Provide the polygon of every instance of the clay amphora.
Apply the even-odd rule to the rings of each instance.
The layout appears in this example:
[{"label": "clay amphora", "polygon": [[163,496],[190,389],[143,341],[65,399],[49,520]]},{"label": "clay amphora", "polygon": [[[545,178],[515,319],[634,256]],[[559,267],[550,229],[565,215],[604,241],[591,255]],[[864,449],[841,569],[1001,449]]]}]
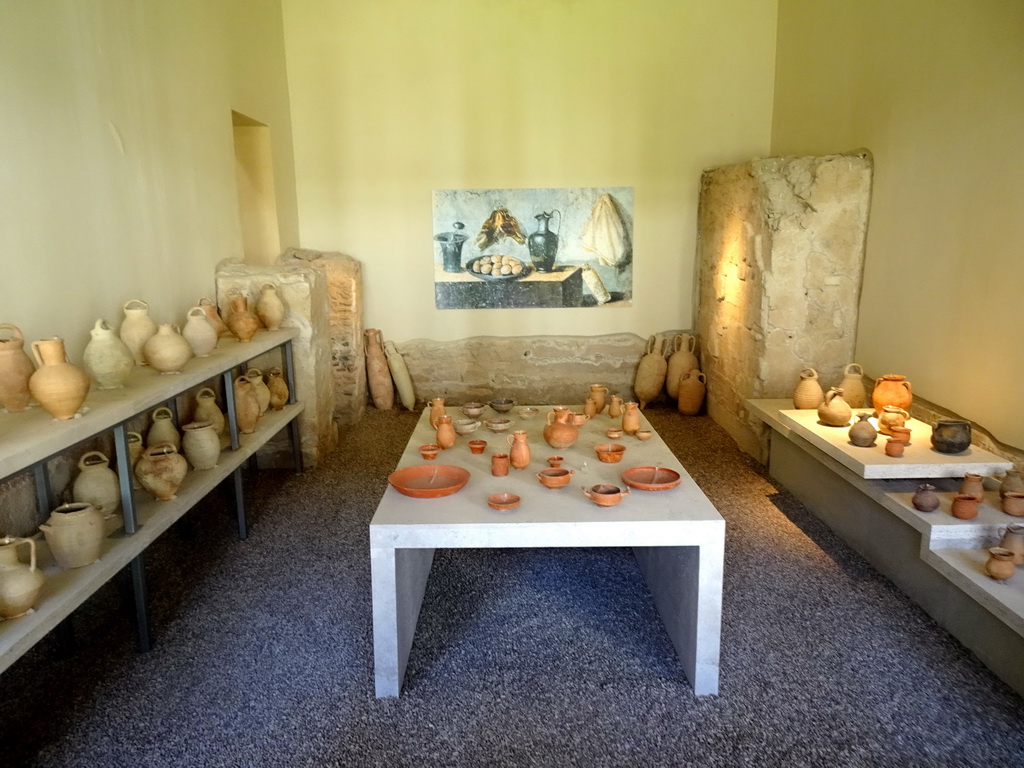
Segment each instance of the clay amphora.
[{"label": "clay amphora", "polygon": [[579,439],[579,429],[572,423],[573,413],[566,409],[558,411],[551,411],[546,415],[547,423],[543,430],[543,437],[550,446],[556,449],[562,449],[570,447]]},{"label": "clay amphora", "polygon": [[199,306],[194,306],[188,311],[185,326],[182,331],[182,335],[190,346],[194,355],[198,357],[207,357],[216,347],[219,340],[219,334],[216,328],[211,324],[204,308]]},{"label": "clay amphora", "polygon": [[126,436],[128,445],[129,457],[129,465],[131,469],[132,487],[135,489],[141,489],[141,485],[134,473],[135,466],[144,448],[143,439],[142,435],[137,432],[128,432]]},{"label": "clay amphora", "polygon": [[152,411],[152,424],[147,434],[146,445],[151,446],[166,442],[171,443],[176,449],[180,449],[180,435],[173,421],[173,413],[169,407],[163,406]]},{"label": "clay amphora", "polygon": [[429,422],[431,426],[436,429],[437,423],[437,419],[441,416],[447,415],[445,404],[445,399],[441,397],[435,397],[430,400],[430,409]]},{"label": "clay amphora", "polygon": [[147,362],[153,369],[165,374],[176,374],[181,372],[185,365],[193,356],[192,348],[187,341],[179,332],[177,326],[170,324],[160,324],[157,333],[148,339],[143,346],[143,353]]},{"label": "clay amphora", "polygon": [[861,408],[866,406],[867,402],[867,397],[865,388],[863,382],[863,371],[861,366],[856,363],[849,363],[844,370],[844,376],[841,382],[840,387],[844,394],[844,398],[851,408]]},{"label": "clay amphora", "polygon": [[245,376],[252,383],[260,408],[261,417],[269,408],[271,395],[269,389],[264,381],[262,371],[255,368],[251,368],[246,371]]},{"label": "clay amphora", "polygon": [[840,427],[848,426],[852,417],[852,410],[845,400],[841,389],[833,387],[824,397],[823,402],[818,406],[817,410],[819,421],[827,426]]},{"label": "clay amphora", "polygon": [[160,501],[173,500],[188,470],[188,463],[184,456],[180,455],[171,443],[161,443],[145,449],[136,466],[135,473],[144,489]]},{"label": "clay amphora", "polygon": [[793,399],[794,407],[798,409],[816,409],[824,400],[824,393],[820,385],[817,372],[812,368],[804,368],[800,374],[800,379],[793,393]]},{"label": "clay amphora", "polygon": [[1010,492],[1024,493],[1024,478],[1019,470],[1012,469],[1007,471],[1001,483],[999,491],[1001,497]]},{"label": "clay amphora", "polygon": [[511,435],[506,435],[506,439],[510,447],[509,454],[511,466],[518,470],[524,469],[529,465],[531,458],[531,452],[527,440],[527,432],[524,430],[514,430]]},{"label": "clay amphora", "polygon": [[874,445],[876,440],[877,432],[870,422],[871,413],[859,413],[856,421],[850,428],[848,433],[850,442],[855,446],[864,447],[870,447]]},{"label": "clay amphora", "polygon": [[975,497],[965,494],[958,493],[954,495],[951,507],[951,512],[953,516],[959,519],[972,519],[976,517],[978,513],[978,501]]},{"label": "clay amphora", "polygon": [[597,415],[598,411],[597,406],[597,401],[592,397],[587,397],[584,406],[583,414],[589,419],[590,419]]},{"label": "clay amphora", "polygon": [[622,417],[622,428],[625,434],[635,435],[640,427],[640,416],[637,402],[630,401],[624,404],[624,411]]},{"label": "clay amphora", "polygon": [[10,339],[0,339],[0,403],[11,413],[22,411],[28,406],[31,400],[31,394],[29,390],[29,380],[36,369],[31,360],[23,349],[24,338],[19,328],[11,324],[0,324],[0,330],[10,331]]},{"label": "clay amphora", "polygon": [[454,445],[456,438],[456,434],[452,422],[451,417],[447,415],[442,415],[437,418],[436,423],[436,435],[435,444],[439,445],[443,450],[450,448]]},{"label": "clay amphora", "polygon": [[622,416],[623,408],[623,402],[621,396],[613,395],[610,398],[608,414],[612,419],[617,419]]},{"label": "clay amphora", "polygon": [[908,411],[912,402],[912,392],[910,382],[906,381],[904,375],[888,374],[876,379],[872,395],[872,404],[875,409],[876,415],[880,415],[884,406],[889,405],[896,406]]},{"label": "clay amphora", "polygon": [[904,453],[906,445],[904,442],[891,438],[889,438],[886,442],[884,449],[886,454],[891,457],[902,457]]},{"label": "clay amphora", "polygon": [[1014,516],[1020,517],[1024,517],[1024,493],[1012,492],[1008,492],[1001,498],[1001,508],[1004,513]]},{"label": "clay amphora", "polygon": [[261,293],[255,307],[257,316],[268,329],[274,331],[279,329],[285,314],[285,306],[274,284],[270,283],[263,283],[260,289]]},{"label": "clay amphora", "polygon": [[972,428],[970,422],[963,420],[948,419],[937,421],[932,429],[931,442],[936,451],[946,454],[956,454],[966,450],[971,445],[972,437]]},{"label": "clay amphora", "polygon": [[365,329],[364,334],[367,377],[371,395],[375,407],[381,410],[389,410],[393,408],[394,402],[394,392],[393,383],[383,347],[382,333],[377,329]]},{"label": "clay amphora", "polygon": [[239,342],[245,343],[250,342],[260,326],[260,319],[248,309],[248,298],[238,289],[232,289],[227,292],[230,309],[230,313],[226,322],[227,327]]},{"label": "clay amphora", "polygon": [[930,512],[934,511],[939,507],[940,503],[938,496],[935,492],[935,486],[925,483],[918,486],[917,490],[913,496],[911,502],[915,509],[924,512]]},{"label": "clay amphora", "polygon": [[224,439],[227,435],[227,420],[223,413],[218,406],[216,400],[216,394],[212,388],[204,387],[198,391],[195,397],[196,405],[193,411],[193,420],[197,422],[210,422],[213,426],[214,430],[221,438],[222,448],[224,444]]},{"label": "clay amphora", "polygon": [[635,375],[634,390],[641,410],[659,394],[664,385],[667,372],[667,362],[664,356],[665,340],[661,340],[660,345],[657,336],[651,335],[648,340],[645,354],[641,359]]},{"label": "clay amphora", "polygon": [[121,504],[120,484],[116,472],[110,468],[107,456],[98,451],[89,451],[82,456],[78,463],[79,473],[73,484],[72,497],[75,502],[91,504],[105,518],[115,514],[119,511]]},{"label": "clay amphora", "polygon": [[596,410],[596,414],[602,413],[605,407],[608,393],[608,387],[601,384],[591,384],[588,393],[586,397],[594,400]]},{"label": "clay amphora", "polygon": [[91,338],[83,353],[83,364],[86,370],[102,390],[122,388],[135,366],[135,359],[133,353],[104,319],[98,319],[90,332]]},{"label": "clay amphora", "polygon": [[220,338],[232,334],[221,317],[215,302],[208,297],[200,297],[195,304],[203,309],[210,324],[215,330]]},{"label": "clay amphora", "polygon": [[699,367],[699,362],[694,352],[696,344],[696,338],[687,334],[676,334],[672,342],[673,353],[668,357],[665,383],[667,392],[670,398],[677,401],[678,395],[678,387],[681,380],[687,376],[690,371]]},{"label": "clay amphora", "polygon": [[221,445],[220,438],[211,422],[194,422],[182,426],[182,453],[195,470],[206,470],[215,468],[220,457]]},{"label": "clay amphora", "polygon": [[239,376],[234,380],[233,389],[235,403],[236,419],[239,431],[244,434],[254,434],[260,415],[260,404],[252,383],[246,376]]},{"label": "clay amphora", "polygon": [[688,416],[695,416],[700,412],[706,393],[706,376],[699,369],[693,368],[678,382],[677,391],[677,409],[680,414]]},{"label": "clay amphora", "polygon": [[134,299],[123,304],[124,319],[119,331],[120,337],[130,350],[134,358],[136,365],[142,366],[147,364],[143,353],[143,348],[147,340],[157,333],[158,327],[149,314],[149,306],[145,301]]},{"label": "clay amphora", "polygon": [[290,394],[289,389],[281,368],[275,366],[268,369],[266,383],[270,393],[270,407],[272,410],[279,411],[288,403]]},{"label": "clay amphora", "polygon": [[[45,580],[42,572],[37,568],[35,541],[29,538],[2,537],[0,541],[0,619],[13,619],[24,615],[35,606]],[[27,565],[20,562],[16,548],[26,544],[30,546],[30,561]]]},{"label": "clay amphora", "polygon": [[966,473],[958,490],[958,494],[968,495],[979,501],[984,501],[984,496],[983,478],[980,474]]},{"label": "clay amphora", "polygon": [[1010,524],[1005,530],[1002,536],[999,546],[1014,553],[1014,565],[1024,565],[1024,525],[1014,524]]},{"label": "clay amphora", "polygon": [[404,359],[393,342],[387,341],[384,345],[385,354],[389,368],[399,394],[399,398],[405,408],[410,411],[414,410],[416,401],[413,382]]},{"label": "clay amphora", "polygon": [[73,418],[84,402],[90,387],[90,380],[86,371],[67,361],[64,343],[62,339],[56,337],[52,339],[33,341],[31,346],[39,368],[32,375],[29,381],[29,388],[32,395],[55,419],[62,420]]},{"label": "clay amphora", "polygon": [[1017,569],[1014,560],[1015,556],[1013,552],[1001,547],[994,547],[988,550],[989,554],[989,558],[985,564],[985,572],[993,579],[1002,581],[1012,577]]},{"label": "clay amphora", "polygon": [[97,561],[100,557],[105,531],[103,516],[91,504],[75,502],[61,505],[52,512],[45,523],[39,526],[57,564],[66,569],[82,567]]},{"label": "clay amphora", "polygon": [[907,419],[909,419],[909,413],[899,406],[884,406],[878,418],[878,431],[883,434],[892,435],[891,428],[895,426],[903,427]]}]

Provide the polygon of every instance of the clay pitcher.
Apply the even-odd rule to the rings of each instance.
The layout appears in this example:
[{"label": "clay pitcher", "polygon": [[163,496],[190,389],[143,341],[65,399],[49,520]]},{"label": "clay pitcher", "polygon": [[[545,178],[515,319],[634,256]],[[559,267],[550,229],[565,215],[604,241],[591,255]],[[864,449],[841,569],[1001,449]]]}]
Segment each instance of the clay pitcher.
[{"label": "clay pitcher", "polygon": [[145,449],[137,464],[135,472],[144,489],[160,501],[173,500],[188,470],[188,461],[169,443],[162,443]]},{"label": "clay pitcher", "polygon": [[607,386],[599,384],[591,384],[588,391],[587,397],[595,401],[596,414],[602,413],[605,407],[608,390]]},{"label": "clay pitcher", "polygon": [[441,397],[435,397],[430,400],[430,409],[429,422],[431,426],[436,429],[438,418],[447,414],[445,404],[445,399]]},{"label": "clay pitcher", "polygon": [[270,367],[267,373],[267,379],[266,383],[270,393],[270,409],[277,411],[282,410],[289,400],[290,394],[289,388],[282,371],[280,367]]},{"label": "clay pitcher", "polygon": [[573,423],[573,414],[569,409],[557,411],[551,411],[546,415],[547,423],[543,430],[543,437],[550,446],[556,449],[562,449],[570,447],[579,439],[579,429]]},{"label": "clay pitcher", "polygon": [[120,484],[116,472],[110,468],[107,456],[98,451],[89,451],[82,456],[78,463],[79,473],[73,484],[72,497],[74,501],[92,505],[105,518],[114,515],[119,511],[121,504]]},{"label": "clay pitcher", "polygon": [[29,387],[32,395],[55,419],[62,420],[73,418],[84,402],[90,387],[89,375],[82,369],[68,362],[63,340],[57,337],[51,339],[34,341],[31,346],[39,367],[30,378]]},{"label": "clay pitcher", "polygon": [[148,339],[157,333],[157,325],[149,315],[149,306],[145,301],[133,299],[123,304],[124,319],[119,331],[120,337],[132,353],[136,365],[142,366],[147,364],[143,354],[143,346]]},{"label": "clay pitcher", "polygon": [[909,419],[909,413],[903,409],[897,406],[884,406],[878,418],[878,431],[883,434],[892,436],[892,427],[904,427],[907,419]]},{"label": "clay pitcher", "polygon": [[850,428],[848,434],[850,442],[854,445],[861,447],[870,447],[874,445],[876,440],[877,432],[870,422],[871,413],[858,413],[858,419]]},{"label": "clay pitcher", "polygon": [[219,339],[219,334],[217,330],[211,323],[203,307],[195,306],[188,311],[185,326],[182,331],[182,335],[191,347],[193,354],[197,357],[207,357],[217,346]]},{"label": "clay pitcher", "polygon": [[1024,493],[1024,478],[1019,470],[1012,469],[1007,470],[1001,482],[999,491],[1002,498],[1009,492],[1020,493]]},{"label": "clay pitcher", "polygon": [[65,569],[84,567],[100,559],[102,544],[105,537],[105,528],[102,514],[91,505],[86,503],[69,503],[60,506],[53,510],[45,524],[39,526],[58,565]]},{"label": "clay pitcher", "polygon": [[666,389],[669,397],[678,401],[678,390],[679,382],[688,375],[690,371],[699,367],[699,362],[695,354],[696,338],[687,334],[676,334],[673,339],[673,351],[667,360]]},{"label": "clay pitcher", "polygon": [[1015,565],[1024,565],[1024,525],[1016,524],[1012,524],[1007,526],[1002,536],[999,546],[1010,551],[1014,554],[1014,560]]},{"label": "clay pitcher", "polygon": [[435,444],[439,445],[443,450],[450,448],[455,444],[456,434],[452,422],[451,417],[447,415],[442,415],[437,418]]},{"label": "clay pitcher", "polygon": [[624,411],[622,417],[622,429],[625,434],[635,435],[640,427],[640,416],[637,402],[630,401],[624,404]]},{"label": "clay pitcher", "polygon": [[[2,537],[0,541],[0,619],[6,620],[17,618],[26,614],[35,606],[45,580],[42,572],[37,568],[35,540],[27,538]],[[27,565],[20,562],[16,548],[26,544],[30,546],[30,561]]]},{"label": "clay pitcher", "polygon": [[389,368],[383,346],[382,332],[377,329],[365,329],[364,334],[367,377],[370,391],[374,405],[378,410],[392,410],[394,403],[394,389]]},{"label": "clay pitcher", "polygon": [[245,376],[252,384],[259,403],[261,417],[269,408],[271,396],[269,389],[264,381],[262,371],[255,368],[251,368],[246,371]]},{"label": "clay pitcher", "polygon": [[169,407],[162,406],[152,411],[152,424],[147,434],[146,444],[152,446],[166,442],[171,443],[176,449],[180,449],[180,435],[173,421],[173,413]]},{"label": "clay pitcher", "polygon": [[531,458],[531,452],[527,440],[527,432],[524,430],[514,430],[511,435],[506,435],[506,439],[510,447],[509,454],[511,466],[518,470],[523,470],[529,465]]},{"label": "clay pitcher", "polygon": [[665,339],[659,345],[657,336],[651,335],[647,343],[646,352],[639,362],[634,381],[634,391],[641,409],[642,409],[659,394],[664,385],[667,372],[667,362],[664,356]]},{"label": "clay pitcher", "polygon": [[819,382],[817,371],[812,368],[805,368],[800,373],[800,379],[793,393],[793,399],[794,407],[798,409],[815,409],[824,402],[824,393]]},{"label": "clay pitcher", "polygon": [[703,404],[706,393],[706,375],[694,367],[678,382],[677,393],[677,409],[680,414],[688,416],[694,416],[698,414]]},{"label": "clay pitcher", "polygon": [[215,302],[208,297],[201,297],[197,300],[196,305],[202,308],[206,315],[208,321],[218,334],[218,338],[231,334],[220,315]]},{"label": "clay pitcher", "polygon": [[143,346],[143,353],[146,360],[153,369],[165,374],[176,374],[181,372],[185,365],[193,357],[193,351],[187,340],[180,334],[177,327],[171,324],[160,324],[157,333],[148,339]]},{"label": "clay pitcher", "polygon": [[822,404],[818,406],[817,411],[820,423],[835,427],[845,427],[849,425],[852,415],[852,410],[845,400],[841,389],[833,387],[824,397]]},{"label": "clay pitcher", "polygon": [[260,326],[260,319],[248,309],[248,300],[245,294],[238,289],[231,289],[227,293],[231,312],[226,322],[227,327],[239,342],[245,343],[250,342]]},{"label": "clay pitcher", "polygon": [[623,408],[623,402],[621,396],[617,395],[612,395],[610,399],[608,414],[612,419],[617,419],[622,416]]},{"label": "clay pitcher", "polygon": [[23,349],[24,338],[19,328],[11,324],[0,324],[0,330],[10,331],[10,339],[0,339],[0,403],[11,413],[22,411],[28,406],[31,400],[29,381],[36,369],[31,360]]},{"label": "clay pitcher", "polygon": [[234,380],[233,389],[235,404],[236,418],[239,431],[244,434],[254,434],[260,415],[260,404],[252,383],[246,376],[239,376]]},{"label": "clay pitcher", "polygon": [[1016,566],[1014,562],[1014,553],[1002,547],[989,548],[989,557],[985,565],[985,572],[992,578],[1000,581],[1005,580],[1013,576],[1016,570]]},{"label": "clay pitcher", "polygon": [[896,406],[908,411],[912,402],[912,391],[910,382],[906,381],[905,376],[894,374],[887,374],[876,380],[872,394],[872,404],[876,411],[876,415],[880,415],[884,406],[889,405]]},{"label": "clay pitcher", "polygon": [[270,330],[275,331],[279,329],[285,314],[285,306],[275,285],[269,282],[261,285],[261,293],[256,305],[256,314],[265,326]]},{"label": "clay pitcher", "polygon": [[221,443],[220,438],[211,422],[193,422],[183,426],[182,453],[195,470],[206,470],[215,468],[220,457]]},{"label": "clay pitcher", "polygon": [[86,370],[102,390],[121,388],[135,367],[135,359],[133,353],[104,319],[98,319],[90,332],[91,338],[83,353],[83,364]]}]

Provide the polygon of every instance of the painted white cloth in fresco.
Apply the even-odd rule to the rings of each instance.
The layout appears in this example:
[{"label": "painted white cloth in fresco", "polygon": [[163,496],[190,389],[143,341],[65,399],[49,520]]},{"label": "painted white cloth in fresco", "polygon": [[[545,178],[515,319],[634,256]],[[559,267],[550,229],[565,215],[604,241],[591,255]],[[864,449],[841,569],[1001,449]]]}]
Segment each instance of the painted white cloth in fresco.
[{"label": "painted white cloth in fresco", "polygon": [[608,194],[602,194],[595,203],[582,232],[582,244],[584,249],[597,255],[600,262],[606,266],[621,267],[629,261],[630,247],[627,230],[612,196]]}]

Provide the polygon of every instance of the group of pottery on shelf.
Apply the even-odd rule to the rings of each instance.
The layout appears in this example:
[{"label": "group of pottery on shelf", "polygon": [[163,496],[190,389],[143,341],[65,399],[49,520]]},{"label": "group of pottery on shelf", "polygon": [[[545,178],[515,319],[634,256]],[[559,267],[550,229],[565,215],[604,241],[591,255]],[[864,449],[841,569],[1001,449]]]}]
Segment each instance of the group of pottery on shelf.
[{"label": "group of pottery on shelf", "polygon": [[[984,478],[980,474],[966,473],[957,491],[953,496],[950,514],[960,519],[973,519],[978,515],[979,504],[985,500]],[[1024,482],[1020,471],[1011,469],[1007,471],[1000,484],[999,490],[1000,508],[1004,513],[1017,517],[1024,517]],[[929,483],[920,484],[911,499],[912,507],[923,512],[933,512],[941,505],[935,486]]]},{"label": "group of pottery on shelf", "polygon": [[670,348],[668,340],[655,335],[649,337],[644,354],[640,360],[634,380],[634,391],[641,410],[661,393],[662,388],[676,404],[679,412],[684,415],[696,415],[700,410],[706,394],[706,376],[699,369],[699,362],[695,353],[696,338],[687,334],[677,334],[673,337]]}]

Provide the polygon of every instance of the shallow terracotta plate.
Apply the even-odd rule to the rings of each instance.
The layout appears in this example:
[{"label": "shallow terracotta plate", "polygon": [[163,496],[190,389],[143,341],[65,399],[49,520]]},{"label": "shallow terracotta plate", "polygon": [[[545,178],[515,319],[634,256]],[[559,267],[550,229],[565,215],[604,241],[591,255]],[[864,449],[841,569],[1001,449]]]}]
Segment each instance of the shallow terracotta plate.
[{"label": "shallow terracotta plate", "polygon": [[644,466],[639,466],[624,470],[621,476],[624,483],[629,486],[640,490],[653,491],[667,490],[678,486],[682,480],[680,474],[674,470],[662,467]]},{"label": "shallow terracotta plate", "polygon": [[450,465],[436,464],[422,464],[402,468],[391,473],[388,478],[389,482],[396,490],[405,495],[417,498],[435,498],[450,495],[458,491],[467,484],[470,474],[466,469]]}]

